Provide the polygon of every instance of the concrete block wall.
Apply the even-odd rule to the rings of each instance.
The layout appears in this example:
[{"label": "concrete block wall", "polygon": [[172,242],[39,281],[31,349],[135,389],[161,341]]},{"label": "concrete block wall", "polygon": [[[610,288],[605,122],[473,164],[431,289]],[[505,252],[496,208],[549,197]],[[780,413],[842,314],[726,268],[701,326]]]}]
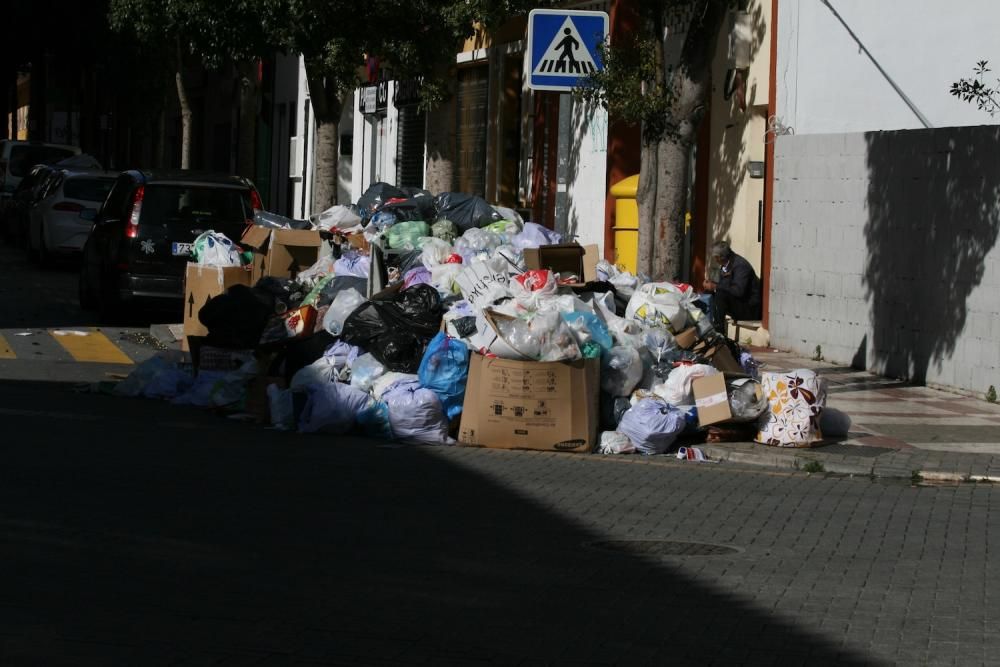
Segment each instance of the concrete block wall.
[{"label": "concrete block wall", "polygon": [[826,359],[889,375],[981,394],[991,385],[1000,387],[1000,137],[1000,126],[984,126],[848,134],[779,136],[776,142],[769,323],[773,345],[813,356],[818,345]]}]

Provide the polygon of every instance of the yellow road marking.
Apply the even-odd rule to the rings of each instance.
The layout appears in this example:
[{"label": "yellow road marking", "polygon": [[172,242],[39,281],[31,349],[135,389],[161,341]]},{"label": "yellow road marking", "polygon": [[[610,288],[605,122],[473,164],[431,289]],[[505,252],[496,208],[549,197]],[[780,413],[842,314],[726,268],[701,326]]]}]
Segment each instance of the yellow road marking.
[{"label": "yellow road marking", "polygon": [[78,362],[89,362],[113,364],[126,364],[131,365],[135,363],[100,331],[85,329],[78,329],[87,335],[74,335],[70,333],[63,335],[56,335],[55,331],[63,332],[68,330],[49,330],[53,338]]},{"label": "yellow road marking", "polygon": [[18,357],[11,348],[5,339],[1,334],[0,337],[0,359],[15,359]]}]

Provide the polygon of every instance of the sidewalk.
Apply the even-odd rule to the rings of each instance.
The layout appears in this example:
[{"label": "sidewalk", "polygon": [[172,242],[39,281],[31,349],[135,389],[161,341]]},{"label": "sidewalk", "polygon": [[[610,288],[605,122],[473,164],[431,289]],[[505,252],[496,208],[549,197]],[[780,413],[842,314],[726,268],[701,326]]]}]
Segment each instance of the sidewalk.
[{"label": "sidewalk", "polygon": [[[706,443],[698,445],[713,460],[766,467],[889,478],[915,479],[918,474],[924,481],[1000,481],[1000,405],[932,388],[911,386],[904,382],[880,377],[871,373],[821,362],[768,348],[753,350],[754,357],[765,364],[763,370],[813,369],[826,379],[828,386],[827,406],[841,411],[852,419],[847,438],[828,438],[821,446],[805,449],[776,448],[753,443]],[[165,324],[151,327],[151,335],[167,347],[180,348],[175,336]]]},{"label": "sidewalk", "polygon": [[812,368],[828,382],[828,407],[838,409],[851,418],[851,427],[846,438],[827,439],[822,446],[809,449],[783,449],[751,443],[706,443],[702,448],[711,458],[736,463],[857,475],[915,479],[917,474],[925,481],[1000,481],[1000,405],[940,390],[915,386],[845,367],[815,361],[792,354],[769,349],[754,351],[754,356],[766,365],[764,370],[786,370],[796,368]]}]

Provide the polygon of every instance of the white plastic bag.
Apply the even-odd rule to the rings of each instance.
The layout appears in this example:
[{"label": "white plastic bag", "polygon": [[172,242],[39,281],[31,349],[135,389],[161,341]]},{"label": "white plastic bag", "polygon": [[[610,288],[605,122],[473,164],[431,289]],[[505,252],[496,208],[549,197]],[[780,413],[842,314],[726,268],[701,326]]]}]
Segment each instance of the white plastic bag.
[{"label": "white plastic bag", "polygon": [[676,368],[671,372],[664,383],[652,387],[651,391],[671,405],[676,406],[684,406],[693,405],[692,384],[696,378],[719,374],[718,370],[711,366],[702,364],[694,364],[692,365],[683,365]]},{"label": "white plastic bag", "polygon": [[269,404],[270,420],[272,425],[280,430],[290,430],[294,428],[294,414],[293,399],[291,390],[286,389],[282,389],[276,384],[269,384],[266,390]]},{"label": "white plastic bag", "polygon": [[688,319],[688,308],[692,307],[693,290],[681,288],[671,283],[661,282],[657,283],[648,283],[638,287],[628,303],[625,314],[626,319],[634,320],[650,327],[665,327],[672,333],[678,333],[684,329]]},{"label": "white plastic bag", "polygon": [[385,368],[373,355],[367,353],[358,357],[351,365],[351,386],[361,391],[366,392],[370,391],[375,380],[385,373]]},{"label": "white plastic bag", "polygon": [[389,371],[374,380],[370,392],[376,400],[383,400],[385,393],[395,385],[402,382],[419,382],[419,378],[417,374],[394,372]]},{"label": "white plastic bag", "polygon": [[334,205],[321,213],[310,217],[310,221],[319,229],[326,230],[330,230],[334,229],[345,230],[352,229],[359,226],[362,220],[355,206]]},{"label": "white plastic bag", "polygon": [[453,249],[451,245],[442,239],[431,237],[425,237],[420,239],[421,249],[421,257],[423,265],[428,269],[432,269],[435,267],[446,263],[448,259],[453,253]]},{"label": "white plastic bag", "polygon": [[403,441],[426,444],[453,444],[448,434],[448,424],[437,396],[432,390],[421,387],[418,381],[404,381],[396,383],[386,391],[382,399],[388,407],[391,427],[394,437]]},{"label": "white plastic bag", "polygon": [[368,279],[370,271],[370,260],[369,256],[361,254],[355,251],[348,251],[335,261],[334,266],[334,273],[338,276],[349,275]]},{"label": "white plastic bag", "polygon": [[338,292],[324,315],[323,322],[324,329],[333,336],[339,336],[343,329],[344,323],[350,314],[366,301],[359,291],[349,288]]},{"label": "white plastic bag", "polygon": [[530,270],[513,277],[509,285],[510,291],[518,305],[527,310],[539,310],[546,300],[555,296],[558,290],[558,275],[548,270]]},{"label": "white plastic bag", "polygon": [[599,449],[600,453],[605,454],[621,454],[634,453],[636,449],[627,436],[617,431],[605,431],[600,434]]},{"label": "white plastic bag", "polygon": [[305,270],[300,272],[296,277],[296,282],[308,286],[313,286],[322,279],[335,273],[335,261],[331,254],[318,259],[312,266]]},{"label": "white plastic bag", "polygon": [[208,230],[199,235],[193,242],[193,253],[199,266],[227,267],[238,267],[242,265],[240,260],[241,248],[223,234]]},{"label": "white plastic bag", "polygon": [[687,424],[683,413],[660,400],[652,398],[643,398],[625,412],[617,428],[618,432],[625,434],[637,450],[645,454],[664,454]]},{"label": "white plastic bag", "polygon": [[563,238],[559,233],[532,222],[525,222],[522,231],[511,240],[511,244],[520,251],[522,251],[527,248],[536,248],[542,245],[558,244],[562,242]]},{"label": "white plastic bag", "polygon": [[343,383],[331,382],[324,385],[310,385],[305,388],[308,397],[299,420],[299,432],[312,433],[318,432],[334,434],[346,434],[355,426],[358,414],[368,406],[370,400],[367,394]]}]

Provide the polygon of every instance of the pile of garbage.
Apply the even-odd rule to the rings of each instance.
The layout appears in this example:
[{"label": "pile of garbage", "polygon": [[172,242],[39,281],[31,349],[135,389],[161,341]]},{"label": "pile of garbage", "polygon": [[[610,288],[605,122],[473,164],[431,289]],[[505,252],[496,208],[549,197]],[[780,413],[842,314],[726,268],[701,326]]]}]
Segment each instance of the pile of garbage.
[{"label": "pile of garbage", "polygon": [[[260,212],[239,243],[210,231],[197,239],[188,273],[189,292],[207,272],[212,293],[202,302],[190,293],[191,317],[184,322],[190,354],[166,351],[142,364],[113,390],[119,395],[162,399],[244,415],[283,430],[340,435],[353,433],[403,442],[653,454],[675,451],[681,441],[752,440],[780,446],[809,446],[820,439],[818,424],[826,398],[822,380],[808,371],[762,375],[751,354],[713,328],[704,302],[690,285],[645,280],[598,258],[596,247],[583,247],[538,224],[524,221],[517,212],[464,193],[432,193],[377,183],[353,205],[337,205],[304,221]],[[293,268],[303,256],[312,263]]]}]

